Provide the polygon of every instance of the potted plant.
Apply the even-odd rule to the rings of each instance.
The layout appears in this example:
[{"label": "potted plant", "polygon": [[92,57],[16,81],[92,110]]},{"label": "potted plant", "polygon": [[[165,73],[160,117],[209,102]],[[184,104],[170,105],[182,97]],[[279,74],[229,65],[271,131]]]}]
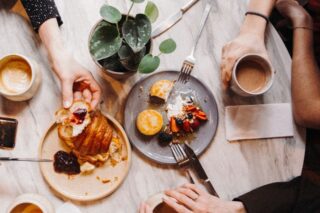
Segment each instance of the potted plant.
[{"label": "potted plant", "polygon": [[131,10],[135,3],[141,3],[145,0],[131,0],[131,6],[127,14],[121,14],[117,8],[106,4],[101,7],[100,12],[102,19],[96,24],[91,32],[89,39],[89,48],[91,56],[96,63],[102,70],[103,73],[114,78],[119,79],[126,78],[134,74],[138,71],[142,73],[151,73],[159,67],[161,54],[167,54],[173,52],[176,48],[176,43],[171,39],[167,39],[162,42],[159,47],[159,55],[151,55],[152,45],[152,40],[151,36],[152,28],[152,23],[156,21],[159,13],[157,6],[153,2],[149,1],[145,8],[144,14],[139,13],[134,17],[130,15]]}]

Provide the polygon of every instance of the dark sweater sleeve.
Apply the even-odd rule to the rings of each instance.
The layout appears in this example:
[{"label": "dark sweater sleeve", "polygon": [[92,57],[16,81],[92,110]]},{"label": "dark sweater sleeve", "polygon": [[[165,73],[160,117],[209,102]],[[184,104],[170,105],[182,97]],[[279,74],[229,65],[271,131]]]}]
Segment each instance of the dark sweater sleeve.
[{"label": "dark sweater sleeve", "polygon": [[286,213],[293,212],[295,205],[299,192],[301,177],[298,177],[288,182],[281,182],[269,184],[256,189],[245,194],[235,199],[235,201],[241,201],[245,207],[247,212],[250,213]]},{"label": "dark sweater sleeve", "polygon": [[21,0],[22,3],[31,21],[31,23],[35,31],[38,32],[40,26],[47,20],[51,18],[56,18],[59,26],[63,23],[57,8],[55,4],[54,0]]}]

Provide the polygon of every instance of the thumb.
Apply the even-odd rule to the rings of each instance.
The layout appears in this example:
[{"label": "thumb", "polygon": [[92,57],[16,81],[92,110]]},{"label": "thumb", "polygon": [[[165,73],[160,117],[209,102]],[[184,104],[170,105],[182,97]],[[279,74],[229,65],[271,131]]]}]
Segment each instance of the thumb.
[{"label": "thumb", "polygon": [[72,105],[73,99],[73,81],[69,80],[66,80],[62,81],[62,89],[63,106],[64,108],[68,108]]},{"label": "thumb", "polygon": [[233,67],[236,61],[236,59],[234,58],[227,58],[222,61],[220,69],[221,69],[221,78],[225,89],[228,88],[232,77],[232,73]]}]

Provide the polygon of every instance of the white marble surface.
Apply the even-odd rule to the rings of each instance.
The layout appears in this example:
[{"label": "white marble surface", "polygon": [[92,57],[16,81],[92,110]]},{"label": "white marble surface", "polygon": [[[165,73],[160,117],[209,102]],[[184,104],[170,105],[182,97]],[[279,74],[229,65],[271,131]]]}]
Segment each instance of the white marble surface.
[{"label": "white marble surface", "polygon": [[[202,155],[200,159],[215,187],[220,196],[225,199],[231,199],[261,185],[276,181],[285,181],[299,174],[302,166],[305,146],[302,134],[295,133],[295,138],[247,141],[228,143],[225,137],[224,119],[224,106],[242,104],[290,102],[290,68],[291,60],[280,38],[271,26],[268,30],[267,43],[268,51],[274,66],[277,71],[275,84],[269,93],[259,98],[247,99],[241,98],[231,93],[226,93],[221,90],[219,79],[219,68],[222,46],[237,35],[246,7],[245,1],[224,0],[226,1],[213,1],[213,7],[203,34],[196,52],[197,62],[193,75],[199,78],[207,84],[215,96],[219,106],[220,121],[216,136],[208,150]],[[31,101],[16,103],[0,98],[0,115],[18,118],[19,124],[15,150],[10,151],[0,150],[0,156],[36,157],[40,140],[45,131],[52,121],[54,113],[61,105],[59,82],[53,75],[43,46],[26,21],[18,15],[0,10],[0,57],[12,52],[24,54],[33,58],[38,62],[43,73],[42,87],[38,93]],[[108,112],[121,121],[122,117],[122,109],[126,96],[132,86],[142,75],[138,75],[124,82],[120,82],[110,79],[106,81],[98,77],[98,69],[89,56],[87,45],[88,35],[92,26],[99,18],[98,10],[105,1],[101,0],[90,1],[86,0],[55,0],[64,21],[61,31],[68,47],[82,64],[93,72],[103,88],[103,99]],[[172,167],[162,166],[156,164],[143,157],[133,150],[133,157],[132,166],[127,178],[121,187],[111,196],[93,203],[77,204],[82,212],[136,212],[140,201],[162,190],[187,182],[186,178]],[[23,193],[38,193],[47,197],[57,207],[64,202],[54,195],[43,179],[37,164],[19,162],[5,163],[1,162],[0,167],[0,212],[2,213],[14,198]],[[178,48],[174,54],[161,56],[162,63],[159,70],[173,69],[179,70],[183,60],[189,53],[205,3],[204,0],[199,3],[186,14],[181,22],[168,32],[155,40],[155,46],[168,37],[175,38]],[[172,1],[166,0],[154,0],[160,8],[160,15],[158,23],[179,9],[187,0]],[[123,12],[127,11],[129,4],[129,0],[107,0],[109,4],[118,6]],[[143,11],[144,5],[136,5],[133,11]]]}]

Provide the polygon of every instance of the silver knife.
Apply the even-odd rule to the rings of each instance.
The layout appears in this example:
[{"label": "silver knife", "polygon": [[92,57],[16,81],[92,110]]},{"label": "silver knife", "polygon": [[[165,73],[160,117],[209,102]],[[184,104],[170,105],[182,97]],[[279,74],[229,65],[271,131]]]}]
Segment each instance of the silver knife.
[{"label": "silver knife", "polygon": [[30,158],[18,158],[4,157],[0,157],[0,161],[22,161],[37,162],[53,162],[53,160],[47,159]]},{"label": "silver knife", "polygon": [[176,13],[171,16],[163,22],[156,26],[151,36],[153,38],[157,37],[168,30],[178,22],[180,21],[184,13],[185,13],[195,4],[200,0],[192,0],[184,6]]},{"label": "silver knife", "polygon": [[208,191],[213,195],[219,197],[214,188],[208,177],[199,160],[191,147],[186,144],[184,144],[184,149],[186,153],[189,158],[191,164],[196,173],[200,180],[202,180]]}]

